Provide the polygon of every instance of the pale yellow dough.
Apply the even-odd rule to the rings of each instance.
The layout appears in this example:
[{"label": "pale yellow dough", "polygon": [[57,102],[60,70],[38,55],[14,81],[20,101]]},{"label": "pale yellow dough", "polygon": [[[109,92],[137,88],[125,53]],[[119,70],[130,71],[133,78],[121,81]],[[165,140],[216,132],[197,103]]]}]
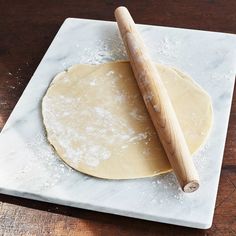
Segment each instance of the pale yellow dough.
[{"label": "pale yellow dough", "polygon": [[[57,153],[68,165],[81,172],[97,177],[111,179],[122,179],[139,178],[157,175],[172,170],[157,136],[146,109],[132,72],[129,62],[116,62],[98,65],[75,65],[55,77],[43,99],[42,106],[43,121],[47,131],[48,140],[55,149]],[[189,77],[178,70],[158,64],[157,67],[173,105],[191,153],[195,152],[204,142],[209,132],[212,122],[212,111],[211,100],[207,93],[202,89]]]}]

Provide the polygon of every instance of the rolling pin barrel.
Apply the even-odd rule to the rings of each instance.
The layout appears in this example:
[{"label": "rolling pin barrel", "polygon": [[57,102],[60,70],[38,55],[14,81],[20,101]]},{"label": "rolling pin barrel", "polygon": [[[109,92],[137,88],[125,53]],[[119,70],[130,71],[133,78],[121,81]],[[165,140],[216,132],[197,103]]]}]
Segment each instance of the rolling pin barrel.
[{"label": "rolling pin barrel", "polygon": [[148,54],[143,41],[137,30],[134,22],[126,7],[118,7],[115,11],[115,17],[130,60],[131,66],[138,84],[141,93],[146,106],[158,135],[163,146],[172,168],[184,192],[192,192],[198,189],[199,185],[199,177],[195,167],[189,150],[179,123],[164,85],[159,75],[157,70]]}]

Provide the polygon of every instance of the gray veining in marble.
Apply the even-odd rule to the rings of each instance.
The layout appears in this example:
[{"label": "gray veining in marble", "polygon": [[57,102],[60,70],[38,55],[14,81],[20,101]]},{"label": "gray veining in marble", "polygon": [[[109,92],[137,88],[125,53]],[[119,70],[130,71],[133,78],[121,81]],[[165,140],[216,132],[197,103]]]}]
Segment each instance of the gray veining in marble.
[{"label": "gray veining in marble", "polygon": [[201,187],[197,192],[190,194],[183,194],[180,190],[172,173],[156,177],[133,180],[123,180],[117,181],[96,179],[74,171],[63,163],[55,154],[46,140],[41,114],[41,99],[54,75],[73,64],[80,63],[99,63],[110,61],[126,59],[126,55],[116,27],[115,22],[110,22],[69,18],[63,24],[37,69],[1,133],[0,138],[0,192],[2,193],[82,208],[156,221],[199,228],[209,228],[212,222],[225,141],[233,89],[236,65],[236,35],[155,26],[139,25],[140,30],[149,49],[154,61],[180,68],[193,77],[210,95],[212,99],[214,112],[214,124],[209,138],[205,146],[195,155],[194,160],[201,178]]}]

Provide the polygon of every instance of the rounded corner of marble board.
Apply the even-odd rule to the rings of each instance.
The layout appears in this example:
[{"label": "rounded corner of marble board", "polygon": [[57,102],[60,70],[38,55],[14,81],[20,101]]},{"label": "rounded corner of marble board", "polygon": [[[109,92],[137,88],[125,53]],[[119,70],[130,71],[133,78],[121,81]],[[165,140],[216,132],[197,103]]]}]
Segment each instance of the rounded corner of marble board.
[{"label": "rounded corner of marble board", "polygon": [[211,228],[213,223],[213,219],[209,220],[208,222],[202,223],[201,227],[198,228],[202,229],[206,230]]},{"label": "rounded corner of marble board", "polygon": [[68,17],[64,19],[63,24],[68,22],[76,20],[77,19],[72,17]]}]

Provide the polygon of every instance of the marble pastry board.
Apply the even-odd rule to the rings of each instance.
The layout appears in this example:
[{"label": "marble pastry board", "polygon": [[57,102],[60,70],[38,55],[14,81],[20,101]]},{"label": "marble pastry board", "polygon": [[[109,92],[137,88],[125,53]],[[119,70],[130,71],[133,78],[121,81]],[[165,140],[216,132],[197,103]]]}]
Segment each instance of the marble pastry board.
[{"label": "marble pastry board", "polygon": [[197,192],[190,194],[183,194],[179,188],[175,178],[171,173],[156,177],[131,180],[104,180],[91,177],[75,171],[64,164],[56,155],[46,140],[41,113],[41,100],[53,77],[59,72],[74,64],[79,63],[97,64],[109,61],[123,60],[127,58],[123,45],[119,36],[116,24],[113,22],[68,18],[63,24],[39,65],[1,133],[0,138],[0,193],[12,195],[86,209],[160,222],[198,228],[209,228],[212,222],[222,161],[235,77],[236,61],[236,35],[147,25],[137,25],[148,47],[154,61],[180,68],[188,74],[208,92],[212,98],[214,114],[214,123],[211,133],[207,142],[198,153],[194,155],[194,160],[201,178],[201,187]]}]

